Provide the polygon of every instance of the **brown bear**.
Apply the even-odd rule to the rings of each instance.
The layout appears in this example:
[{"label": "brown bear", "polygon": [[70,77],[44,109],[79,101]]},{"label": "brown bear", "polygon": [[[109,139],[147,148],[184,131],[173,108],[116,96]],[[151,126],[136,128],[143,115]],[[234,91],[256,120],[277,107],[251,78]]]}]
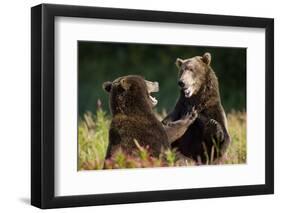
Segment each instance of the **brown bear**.
[{"label": "brown bear", "polygon": [[110,158],[114,152],[120,148],[127,153],[130,153],[137,148],[135,140],[143,147],[149,147],[149,153],[155,157],[159,157],[159,154],[164,150],[170,148],[170,143],[171,143],[183,135],[188,127],[195,119],[197,115],[195,111],[193,111],[189,114],[179,117],[178,121],[172,122],[169,125],[165,126],[157,119],[153,112],[153,108],[157,103],[156,98],[152,97],[151,93],[159,91],[158,82],[151,82],[144,79],[143,77],[135,75],[131,75],[118,78],[112,82],[104,82],[103,87],[110,95],[110,107],[112,115],[112,119],[109,132],[109,144],[106,156],[106,159]]},{"label": "brown bear", "polygon": [[175,141],[172,145],[173,148],[177,148],[179,152],[185,156],[193,159],[199,163],[207,163],[213,160],[213,162],[217,161],[224,153],[231,140],[227,128],[227,122],[224,110],[221,104],[218,81],[214,71],[213,70],[210,65],[211,61],[211,53],[206,53],[202,56],[196,56],[192,58],[184,59],[177,58],[176,62],[179,72],[179,77],[178,84],[180,88],[180,96],[173,111],[166,116],[161,123],[165,124],[176,121],[195,107],[199,117],[190,125],[188,129],[182,137]]}]

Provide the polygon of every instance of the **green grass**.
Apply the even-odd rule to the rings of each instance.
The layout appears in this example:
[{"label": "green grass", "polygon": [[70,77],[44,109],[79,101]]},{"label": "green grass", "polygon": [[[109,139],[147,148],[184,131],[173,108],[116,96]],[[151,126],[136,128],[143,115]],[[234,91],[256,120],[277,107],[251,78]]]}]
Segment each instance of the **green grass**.
[{"label": "green grass", "polygon": [[[133,153],[129,155],[119,150],[109,160],[104,161],[108,144],[108,133],[111,117],[105,113],[102,109],[98,109],[95,115],[89,112],[85,113],[83,118],[80,118],[78,130],[78,170],[88,170],[103,169],[104,167],[107,169],[130,168],[164,167],[175,166],[190,166],[195,164],[192,160],[184,158],[174,150],[168,150],[162,152],[159,158],[151,157],[145,148],[140,146],[137,141],[133,141],[135,144],[137,149]],[[246,112],[232,112],[227,115],[229,132],[231,137],[232,142],[224,156],[219,162],[214,162],[212,156],[209,156],[207,164],[241,164],[246,163]],[[165,116],[165,112],[155,114],[160,119]]]},{"label": "green grass", "polygon": [[79,170],[82,169],[102,169],[107,148],[108,144],[108,132],[110,121],[108,117],[106,116],[105,112],[101,110],[97,110],[95,117],[89,112],[84,115],[84,119],[79,120],[78,135],[78,154],[79,152],[78,161],[78,166]]}]

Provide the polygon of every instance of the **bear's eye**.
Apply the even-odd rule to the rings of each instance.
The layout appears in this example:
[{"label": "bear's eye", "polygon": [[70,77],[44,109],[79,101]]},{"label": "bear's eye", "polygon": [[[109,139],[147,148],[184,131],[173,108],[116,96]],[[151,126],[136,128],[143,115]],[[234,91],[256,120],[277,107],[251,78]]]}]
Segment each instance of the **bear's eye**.
[{"label": "bear's eye", "polygon": [[120,85],[118,85],[117,90],[120,94],[126,91],[125,90],[125,89]]},{"label": "bear's eye", "polygon": [[182,70],[188,70],[188,65],[187,67],[186,65],[182,67]]}]

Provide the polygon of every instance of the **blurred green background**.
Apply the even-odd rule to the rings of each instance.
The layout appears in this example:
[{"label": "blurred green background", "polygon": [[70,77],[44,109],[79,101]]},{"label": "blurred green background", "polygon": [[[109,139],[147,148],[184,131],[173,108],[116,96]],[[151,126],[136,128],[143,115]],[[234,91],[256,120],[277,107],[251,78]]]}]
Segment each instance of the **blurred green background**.
[{"label": "blurred green background", "polygon": [[169,112],[173,107],[179,94],[179,89],[177,85],[177,79],[178,75],[175,63],[176,58],[188,58],[210,52],[212,56],[211,65],[217,76],[219,81],[222,104],[227,112],[233,110],[246,111],[246,48],[230,48],[212,47],[190,46],[165,45],[145,44],[113,43],[79,41],[78,46],[78,78],[79,88],[78,95],[79,115],[81,116],[87,111],[95,112],[97,107],[97,100],[100,99],[102,104],[103,109],[109,112],[108,101],[108,95],[102,88],[103,81],[111,81],[121,76],[132,74],[136,74],[144,76],[146,80],[154,81],[158,81],[160,86],[160,91],[153,94],[158,100],[157,110],[162,112],[163,108]]}]

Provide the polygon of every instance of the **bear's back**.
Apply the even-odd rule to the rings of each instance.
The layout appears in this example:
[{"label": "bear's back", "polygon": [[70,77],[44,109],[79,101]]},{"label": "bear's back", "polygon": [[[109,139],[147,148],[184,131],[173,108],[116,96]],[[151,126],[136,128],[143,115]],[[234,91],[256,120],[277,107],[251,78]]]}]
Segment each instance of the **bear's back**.
[{"label": "bear's back", "polygon": [[160,121],[158,121],[156,117],[150,116],[137,115],[129,116],[120,114],[116,114],[112,120],[109,135],[112,146],[112,153],[117,148],[121,147],[125,152],[130,153],[137,148],[136,142],[141,146],[146,148],[150,151],[152,155],[158,157],[161,152],[163,148],[165,149],[169,147],[168,143],[168,139],[164,129]]}]

